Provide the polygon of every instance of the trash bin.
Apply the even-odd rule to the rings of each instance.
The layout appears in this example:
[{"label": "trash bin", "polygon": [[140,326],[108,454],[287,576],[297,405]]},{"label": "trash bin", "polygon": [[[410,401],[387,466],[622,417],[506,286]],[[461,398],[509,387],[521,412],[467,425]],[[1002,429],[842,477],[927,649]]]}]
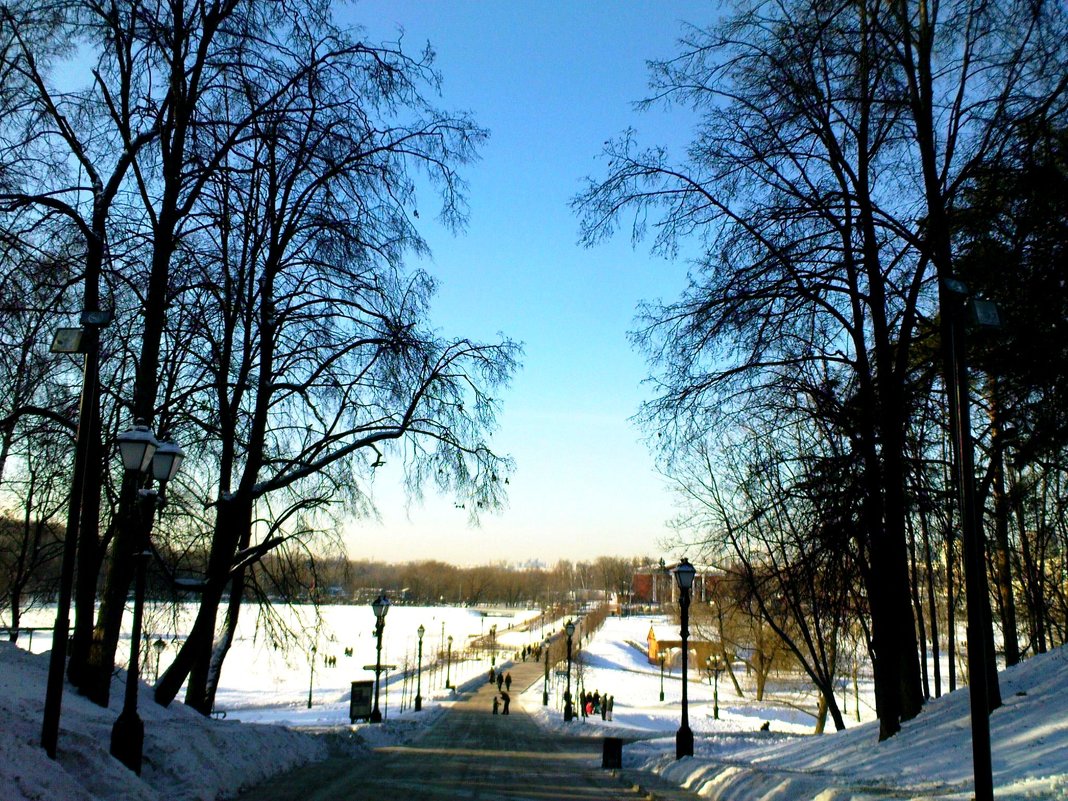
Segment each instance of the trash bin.
[{"label": "trash bin", "polygon": [[615,737],[605,737],[603,743],[603,748],[602,769],[622,769],[622,739]]}]

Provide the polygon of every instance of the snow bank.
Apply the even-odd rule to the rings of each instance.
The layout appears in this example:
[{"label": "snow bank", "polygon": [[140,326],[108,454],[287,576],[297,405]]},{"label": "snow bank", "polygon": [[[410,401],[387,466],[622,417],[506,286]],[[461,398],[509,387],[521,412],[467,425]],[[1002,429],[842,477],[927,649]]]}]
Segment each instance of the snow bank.
[{"label": "snow bank", "polygon": [[48,655],[32,655],[7,642],[0,643],[0,715],[3,719],[3,734],[0,738],[0,783],[5,801],[45,800],[52,801],[206,801],[234,796],[239,790],[299,764],[325,756],[323,741],[279,726],[261,726],[206,719],[177,702],[167,710],[151,701],[149,688],[142,684],[139,711],[145,725],[144,763],[140,778],[109,755],[110,731],[122,705],[125,673],[113,680],[110,708],[105,710],[65,687],[56,761],[49,759],[40,746],[43,703],[48,666]]}]

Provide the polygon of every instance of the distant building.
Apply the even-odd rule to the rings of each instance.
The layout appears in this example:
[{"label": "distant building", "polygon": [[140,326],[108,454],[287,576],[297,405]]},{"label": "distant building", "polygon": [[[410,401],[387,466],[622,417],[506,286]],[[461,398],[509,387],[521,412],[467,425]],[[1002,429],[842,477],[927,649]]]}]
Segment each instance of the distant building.
[{"label": "distant building", "polygon": [[[662,654],[665,659],[665,664],[674,666],[680,662],[682,645],[680,627],[663,624],[651,626],[647,635],[648,649],[648,663],[658,664]],[[692,631],[687,643],[691,656],[687,663],[696,671],[714,653],[721,653],[721,648],[719,644],[707,640],[693,639]]]},{"label": "distant building", "polygon": [[[665,564],[662,560],[658,565],[645,566],[636,570],[633,575],[631,589],[631,599],[633,603],[655,605],[678,602],[678,588],[672,571],[678,563]],[[694,564],[697,571],[691,593],[692,601],[705,601],[712,596],[715,585],[724,576],[723,572],[712,567]]]}]

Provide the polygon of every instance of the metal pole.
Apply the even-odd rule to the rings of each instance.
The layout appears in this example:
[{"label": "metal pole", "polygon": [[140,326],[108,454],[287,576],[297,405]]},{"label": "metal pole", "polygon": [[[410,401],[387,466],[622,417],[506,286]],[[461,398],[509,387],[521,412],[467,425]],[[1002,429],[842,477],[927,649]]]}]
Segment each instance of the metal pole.
[{"label": "metal pole", "polygon": [[422,707],[421,684],[421,668],[423,645],[423,638],[421,634],[418,639],[417,684],[417,690],[414,707],[415,711],[421,711]]},{"label": "metal pole", "polygon": [[664,682],[664,674],[665,658],[662,653],[659,658],[660,666],[660,695],[659,699],[662,703],[665,699]]},{"label": "metal pole", "polygon": [[381,678],[381,659],[382,637],[384,626],[384,618],[377,618],[375,633],[376,637],[376,655],[374,704],[370,716],[369,721],[373,723],[380,723],[382,720],[382,716],[379,706],[379,701]]},{"label": "metal pole", "polygon": [[89,445],[93,424],[98,371],[98,348],[99,328],[86,325],[84,336],[88,338],[87,350],[83,358],[83,382],[80,403],[72,481],[62,559],[59,592],[50,658],[42,725],[41,744],[50,758],[56,759],[58,735],[70,624],[69,616],[73,592],[75,567]]},{"label": "metal pole", "polygon": [[549,678],[549,645],[547,642],[543,644],[544,654],[544,670],[543,693],[543,706],[547,706],[549,698],[548,686]]},{"label": "metal pole", "polygon": [[719,720],[718,688],[719,669],[717,668],[714,672],[714,719]]},{"label": "metal pole", "polygon": [[308,710],[312,708],[313,692],[315,664],[317,649],[316,645],[314,643],[311,647],[310,670],[309,688],[308,692],[307,705]]},{"label": "metal pole", "polygon": [[451,672],[451,660],[452,636],[450,635],[447,642],[447,670],[445,688],[448,689],[452,689],[450,680]]},{"label": "metal pole", "polygon": [[989,724],[989,708],[990,688],[987,680],[988,658],[985,634],[985,600],[982,579],[984,566],[975,493],[974,455],[970,429],[970,407],[968,395],[968,377],[962,316],[967,290],[958,281],[940,281],[940,306],[948,315],[948,324],[942,328],[948,335],[949,366],[947,388],[951,394],[949,401],[956,461],[964,557],[965,590],[967,602],[968,675],[975,801],[993,801],[992,765]]},{"label": "metal pole", "polygon": [[567,638],[567,684],[564,697],[565,702],[564,711],[564,718],[565,722],[571,721],[574,715],[571,694],[571,675],[572,653],[572,634],[568,633]]},{"label": "metal pole", "polygon": [[146,564],[150,555],[148,537],[156,495],[155,490],[137,490],[140,495],[133,512],[139,515],[139,548],[135,556],[135,592],[129,664],[127,670],[123,709],[112,728],[110,747],[111,754],[136,774],[141,775],[144,733],[144,724],[138,713],[139,657],[144,601]]},{"label": "metal pole", "polygon": [[693,734],[688,723],[688,701],[687,678],[688,650],[688,621],[690,598],[690,589],[680,589],[682,661],[682,687],[681,710],[681,724],[676,736],[676,759],[693,755]]}]

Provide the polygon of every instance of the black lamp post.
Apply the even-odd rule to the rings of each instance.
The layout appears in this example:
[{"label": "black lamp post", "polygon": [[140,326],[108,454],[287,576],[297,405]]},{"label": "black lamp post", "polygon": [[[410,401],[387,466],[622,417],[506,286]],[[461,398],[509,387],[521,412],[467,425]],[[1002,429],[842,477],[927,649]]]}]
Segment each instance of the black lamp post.
[{"label": "black lamp post", "polygon": [[110,747],[111,754],[139,776],[141,772],[144,732],[144,726],[137,710],[139,678],[139,660],[145,589],[146,563],[151,554],[149,536],[157,500],[166,484],[177,472],[184,457],[182,450],[165,435],[163,443],[158,442],[149,427],[140,422],[116,438],[125,471],[133,476],[125,485],[135,488],[138,475],[148,473],[160,485],[160,490],[139,489],[139,502],[128,505],[140,519],[133,521],[138,533],[138,547],[135,557],[135,591],[131,638],[131,649],[127,673],[123,708],[112,729]]},{"label": "black lamp post", "polygon": [[384,594],[380,594],[372,604],[372,608],[376,618],[376,625],[375,629],[376,643],[375,690],[373,709],[368,720],[372,723],[379,723],[383,720],[379,707],[379,703],[382,667],[381,662],[382,638],[385,622],[385,618],[391,602]]},{"label": "black lamp post", "polygon": [[977,325],[988,327],[997,327],[997,310],[989,303],[970,296],[968,289],[963,283],[950,277],[939,281],[939,307],[942,311],[942,326],[945,382],[949,396],[949,414],[957,476],[957,488],[964,556],[964,572],[967,615],[968,672],[975,801],[990,801],[994,798],[989,720],[992,696],[997,691],[996,674],[992,677],[987,673],[992,663],[987,648],[988,600],[983,579],[985,567],[982,537],[982,508],[975,491],[974,447],[971,435],[970,408],[965,323],[969,313]]},{"label": "black lamp post", "polygon": [[573,620],[569,620],[565,625],[565,630],[567,637],[567,680],[564,701],[564,721],[569,722],[573,719],[574,715],[571,693],[571,676],[572,654],[572,640],[575,629],[575,624]]},{"label": "black lamp post", "polygon": [[549,641],[543,642],[544,664],[543,698],[543,706],[547,706],[549,701],[549,693],[548,689],[549,681]]},{"label": "black lamp post", "polygon": [[422,707],[421,686],[421,667],[423,644],[423,639],[425,632],[424,626],[420,625],[417,630],[418,638],[417,684],[417,692],[414,707],[415,711],[421,711]]},{"label": "black lamp post", "polygon": [[166,648],[166,642],[162,638],[158,638],[153,644],[156,657],[155,664],[155,669],[154,684],[158,682],[159,669],[162,651]]},{"label": "black lamp post", "polygon": [[693,755],[693,734],[688,723],[687,667],[688,659],[688,622],[691,588],[697,570],[684,557],[673,571],[680,592],[679,599],[681,614],[682,682],[681,722],[676,737],[676,759]]},{"label": "black lamp post", "polygon": [[449,635],[447,639],[447,670],[445,688],[448,689],[452,689],[450,678],[451,674],[451,653],[453,640],[453,636]]},{"label": "black lamp post", "polygon": [[710,679],[712,679],[714,688],[714,719],[719,720],[718,689],[718,681],[720,674],[725,667],[723,658],[718,654],[714,654],[707,659],[706,663]]},{"label": "black lamp post", "polygon": [[659,654],[660,674],[660,694],[659,699],[662,703],[665,699],[664,680],[665,654]]},{"label": "black lamp post", "polygon": [[317,645],[313,643],[310,649],[309,662],[310,670],[308,695],[306,705],[307,709],[311,709],[313,700],[314,677],[317,651]]},{"label": "black lamp post", "polygon": [[88,309],[81,314],[82,328],[61,328],[56,333],[50,350],[54,353],[79,353],[83,355],[83,381],[79,407],[73,471],[61,565],[59,590],[47,681],[42,726],[41,743],[49,758],[56,759],[70,621],[69,617],[73,591],[78,534],[88,460],[96,416],[94,412],[99,381],[99,332],[111,322],[112,312]]},{"label": "black lamp post", "polygon": [[497,625],[495,624],[490,628],[491,650],[491,667],[495,667],[496,661],[496,641]]}]

